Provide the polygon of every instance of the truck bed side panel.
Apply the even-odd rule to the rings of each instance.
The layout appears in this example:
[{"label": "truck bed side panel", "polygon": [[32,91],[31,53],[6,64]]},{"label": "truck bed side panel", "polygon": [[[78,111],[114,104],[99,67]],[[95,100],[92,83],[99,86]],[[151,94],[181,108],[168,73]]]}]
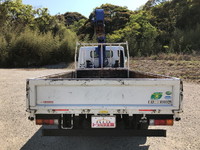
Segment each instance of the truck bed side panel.
[{"label": "truck bed side panel", "polygon": [[30,107],[41,108],[63,107],[78,108],[103,108],[107,107],[120,108],[133,108],[138,107],[142,108],[153,107],[157,108],[159,107],[164,108],[179,109],[180,101],[180,80],[166,79],[148,79],[144,80],[136,79],[108,79],[110,80],[102,79],[83,79],[79,80],[65,79],[60,80],[50,79],[33,79],[29,81],[30,91],[29,93],[30,101],[29,103]]}]

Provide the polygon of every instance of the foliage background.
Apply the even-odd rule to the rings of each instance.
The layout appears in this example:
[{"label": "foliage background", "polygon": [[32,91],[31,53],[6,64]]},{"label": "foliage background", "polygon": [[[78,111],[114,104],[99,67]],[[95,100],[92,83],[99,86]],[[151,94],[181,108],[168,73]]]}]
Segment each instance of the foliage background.
[{"label": "foliage background", "polygon": [[[0,67],[32,67],[58,63],[59,62],[68,62],[73,61],[74,50],[76,41],[93,42],[95,41],[93,22],[92,22],[94,14],[93,11],[88,19],[79,13],[75,12],[69,12],[51,17],[47,8],[41,8],[35,9],[30,5],[24,5],[21,0],[0,0]],[[107,38],[107,42],[120,42],[129,41],[130,55],[136,57],[157,55],[158,57],[161,53],[172,54],[170,53],[185,55],[183,54],[198,55],[200,51],[200,0],[149,0],[146,4],[135,11],[128,10],[127,7],[122,7],[109,4],[104,4],[96,8],[102,8],[105,12],[105,29]]]}]

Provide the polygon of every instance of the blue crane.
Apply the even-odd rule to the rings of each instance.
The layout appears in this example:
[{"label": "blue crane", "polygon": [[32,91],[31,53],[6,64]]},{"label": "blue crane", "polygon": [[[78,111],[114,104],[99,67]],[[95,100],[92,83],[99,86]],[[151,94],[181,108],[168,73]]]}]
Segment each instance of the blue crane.
[{"label": "blue crane", "polygon": [[[104,17],[105,17],[104,13],[104,9],[96,9],[95,12],[94,22],[94,26],[95,34],[96,34],[98,43],[106,43],[105,28]],[[103,62],[103,66],[105,66],[106,51],[106,47],[104,44],[103,46],[99,45],[96,49],[96,53],[98,54],[99,62],[99,68],[101,65],[102,60]],[[103,57],[101,56],[102,55],[101,51],[103,51]],[[103,58],[103,60],[101,59]]]}]

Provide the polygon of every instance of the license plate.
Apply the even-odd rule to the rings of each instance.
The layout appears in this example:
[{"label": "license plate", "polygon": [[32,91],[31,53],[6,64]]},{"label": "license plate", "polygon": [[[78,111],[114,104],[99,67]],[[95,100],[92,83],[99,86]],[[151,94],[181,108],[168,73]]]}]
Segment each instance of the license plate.
[{"label": "license plate", "polygon": [[116,126],[116,116],[92,116],[91,127],[94,128],[115,128]]}]

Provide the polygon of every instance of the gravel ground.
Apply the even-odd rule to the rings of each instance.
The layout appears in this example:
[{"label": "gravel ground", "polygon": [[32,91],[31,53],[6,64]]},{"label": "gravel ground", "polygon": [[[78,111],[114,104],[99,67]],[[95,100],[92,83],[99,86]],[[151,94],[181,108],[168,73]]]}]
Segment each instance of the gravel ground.
[{"label": "gravel ground", "polygon": [[139,149],[146,150],[175,150],[173,149],[182,150],[200,150],[200,132],[199,128],[200,120],[200,104],[199,106],[200,98],[200,85],[193,83],[184,83],[184,112],[182,115],[182,120],[179,122],[175,122],[175,125],[172,127],[164,127],[167,131],[167,138],[159,137],[151,137],[147,138],[139,137],[73,137],[41,137],[41,126],[36,126],[34,122],[30,122],[27,118],[28,116],[25,111],[26,107],[25,94],[25,89],[26,79],[28,78],[40,76],[55,73],[64,72],[64,69],[0,69],[0,115],[1,113],[0,122],[0,150],[19,150],[17,149],[28,150],[34,149],[41,150],[61,149],[80,150],[99,150],[109,150],[113,149],[122,150],[135,150]]}]

